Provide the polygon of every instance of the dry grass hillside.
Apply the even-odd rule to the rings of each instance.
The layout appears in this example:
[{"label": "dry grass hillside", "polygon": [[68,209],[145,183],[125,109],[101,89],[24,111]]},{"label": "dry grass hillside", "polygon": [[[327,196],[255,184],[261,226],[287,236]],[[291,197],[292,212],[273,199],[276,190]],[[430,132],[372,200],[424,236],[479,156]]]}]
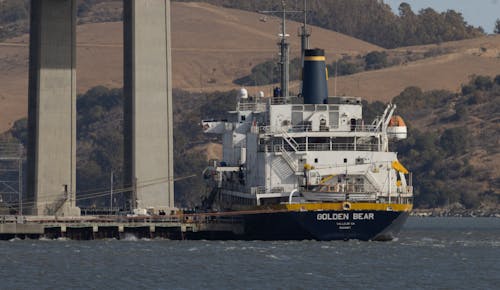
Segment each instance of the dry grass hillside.
[{"label": "dry grass hillside", "polygon": [[[276,46],[279,20],[271,17],[263,21],[261,16],[255,13],[223,8],[201,3],[181,3],[173,2],[173,78],[175,87],[196,92],[234,89],[233,80],[248,74],[253,66],[261,62],[275,58],[277,50]],[[361,96],[369,100],[388,100],[395,96],[408,86],[418,86],[425,90],[438,89],[447,89],[456,92],[471,74],[492,75],[500,74],[500,36],[491,36],[483,38],[439,44],[440,48],[446,48],[447,54],[441,55],[380,70],[361,73],[329,80],[330,94]],[[122,24],[118,22],[107,23],[87,24],[78,26],[78,73],[77,86],[80,93],[96,85],[104,85],[110,87],[122,87]],[[0,132],[7,130],[14,121],[26,115],[27,99],[28,36],[24,35],[7,41],[0,44]],[[324,48],[330,61],[343,54],[356,55],[383,49],[374,45],[337,33],[319,28],[313,26],[312,46]],[[291,21],[288,25],[293,56],[297,55],[299,47],[299,39],[296,34],[299,24]],[[427,51],[438,46],[422,46],[399,48],[388,52],[412,51],[416,52]],[[251,94],[262,88],[249,88]],[[298,82],[294,82],[291,87],[298,87]],[[263,91],[270,91],[268,85]]]},{"label": "dry grass hillside", "polygon": [[[233,88],[232,80],[247,74],[253,66],[263,61],[271,59],[276,56],[276,46],[279,23],[278,19],[268,18],[266,22],[261,21],[259,14],[217,7],[206,4],[172,2],[172,15],[174,87],[195,91],[222,90]],[[78,73],[77,86],[80,93],[96,85],[103,85],[111,87],[122,87],[122,24],[118,22],[108,23],[86,24],[78,26]],[[9,128],[14,121],[26,115],[28,66],[28,36],[24,35],[7,41],[0,44],[0,132]],[[328,52],[357,54],[379,49],[377,46],[334,32],[314,27],[313,45],[326,48]],[[289,22],[288,26],[290,30],[293,56],[298,54],[299,38],[295,36],[299,23]]]},{"label": "dry grass hillside", "polygon": [[[337,83],[337,93],[344,95],[362,96],[368,100],[388,100],[397,95],[408,86],[416,86],[425,90],[444,89],[452,91],[459,91],[463,83],[467,83],[471,75],[483,75],[494,76],[500,73],[500,35],[495,35],[474,39],[433,45],[399,48],[391,51],[396,52],[408,51],[417,52],[428,51],[434,49],[442,49],[449,52],[446,54],[380,70],[367,72],[338,78]],[[331,93],[334,87],[334,80],[330,79],[329,86]]]}]

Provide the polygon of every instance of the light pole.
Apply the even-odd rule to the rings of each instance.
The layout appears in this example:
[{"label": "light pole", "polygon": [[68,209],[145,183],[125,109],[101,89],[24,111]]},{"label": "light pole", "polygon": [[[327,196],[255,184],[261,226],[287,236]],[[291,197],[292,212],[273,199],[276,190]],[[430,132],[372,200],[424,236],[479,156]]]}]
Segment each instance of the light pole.
[{"label": "light pole", "polygon": [[113,182],[114,180],[113,171],[111,171],[110,182],[110,215],[113,211]]}]

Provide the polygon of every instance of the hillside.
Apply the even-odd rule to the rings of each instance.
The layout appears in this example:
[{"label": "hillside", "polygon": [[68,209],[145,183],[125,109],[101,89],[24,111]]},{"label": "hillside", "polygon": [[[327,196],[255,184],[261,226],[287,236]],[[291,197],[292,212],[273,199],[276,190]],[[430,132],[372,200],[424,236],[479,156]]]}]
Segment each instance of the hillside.
[{"label": "hillside", "polygon": [[[194,91],[208,91],[233,89],[232,79],[246,75],[256,63],[275,58],[277,51],[276,46],[279,23],[277,19],[270,18],[265,22],[260,21],[260,15],[255,13],[217,7],[206,4],[194,3],[173,3],[172,4],[172,15],[174,87]],[[122,87],[122,24],[119,22],[86,24],[78,26],[77,90],[80,94],[97,85],[112,87]],[[0,107],[0,132],[9,128],[14,121],[26,115],[27,98],[28,36],[25,35],[0,43]],[[358,54],[381,48],[376,46],[335,32],[313,27],[313,36],[311,40],[314,45],[325,48],[331,57],[338,53]],[[288,22],[291,33],[292,56],[298,55],[299,39],[295,35],[299,24],[294,22]]]},{"label": "hillside", "polygon": [[418,183],[417,190],[416,205],[420,207],[454,206],[458,202],[468,208],[499,209],[500,191],[500,78],[500,74],[493,79],[487,76],[477,76],[463,86],[459,93],[444,91],[423,91],[417,87],[408,88],[393,100],[399,105],[398,113],[404,116],[410,125],[410,138],[396,146],[402,160],[415,172],[414,180]]},{"label": "hillside", "polygon": [[[437,43],[478,37],[484,35],[483,29],[471,26],[467,23],[461,13],[450,9],[443,12],[438,12],[431,8],[426,8],[415,12],[407,2],[401,1],[396,15],[390,6],[383,1],[377,0],[329,0],[327,1],[308,1],[307,7],[309,20],[311,24],[342,33],[376,44],[385,48],[392,48],[404,46]],[[243,1],[227,0],[175,0],[185,2],[199,1],[226,7],[251,11],[268,10],[282,10],[281,1],[273,0]],[[286,1],[286,10],[303,10],[303,1]],[[302,21],[302,13],[293,13],[289,15],[293,20]]]},{"label": "hillside", "polygon": [[[276,58],[276,44],[278,28],[278,19],[268,18],[263,23],[259,14],[224,8],[198,3],[181,3],[173,2],[173,45],[174,87],[194,92],[224,91],[236,88],[232,80],[246,75],[258,63]],[[462,83],[467,82],[471,75],[494,75],[499,72],[500,62],[500,36],[491,36],[436,45],[417,46],[386,50],[371,44],[340,34],[313,26],[312,45],[326,49],[328,59],[333,60],[343,55],[359,55],[375,50],[392,53],[429,51],[437,47],[448,49],[446,54],[380,70],[360,73],[335,79],[330,77],[329,85],[331,94],[360,96],[369,100],[389,100],[408,86],[418,86],[425,90],[442,89],[457,91]],[[122,24],[118,22],[85,24],[78,27],[78,92],[82,93],[93,86],[122,87]],[[14,121],[24,116],[26,112],[28,46],[28,36],[24,35],[9,40],[0,44],[0,87],[0,102],[2,109],[0,113],[0,132],[8,129]],[[299,39],[291,32],[292,57],[297,56],[299,44]],[[251,93],[261,89],[270,93],[272,85],[256,88],[249,88]],[[298,23],[289,22],[289,31],[297,31]],[[295,82],[290,86],[297,89],[299,84]]]},{"label": "hillside", "polygon": [[[467,40],[445,43],[438,45],[432,45],[408,47],[390,50],[386,52],[416,52],[427,51],[438,48],[449,51],[445,54],[380,70],[361,73],[349,76],[339,77],[337,81],[337,94],[344,95],[361,96],[369,100],[383,100],[387,101],[398,94],[408,86],[417,86],[425,90],[445,89],[455,92],[459,91],[462,83],[467,83],[472,75],[485,75],[494,76],[500,73],[500,35],[496,35]],[[334,80],[330,78],[329,85],[330,92],[334,90]]]},{"label": "hillside", "polygon": [[[336,78],[331,76],[328,81],[329,93],[339,95],[358,96],[370,101],[389,101],[409,86],[416,86],[426,90],[448,90],[457,93],[461,88],[462,84],[466,83],[475,75],[496,76],[500,71],[500,35],[492,35],[473,39],[443,43],[438,45],[429,45],[405,47],[389,50],[380,49],[378,50],[396,58],[400,55],[408,56],[425,53],[432,55],[415,61],[404,61],[398,65],[376,70],[372,70]],[[273,85],[267,85],[257,87],[247,87],[251,92],[260,89],[266,92],[271,92]],[[292,92],[297,92],[300,86],[300,81],[292,81],[290,87]],[[221,90],[233,89],[236,85],[217,87]],[[328,63],[344,54],[333,54],[334,58],[327,58]],[[432,56],[433,51],[439,51],[436,55]],[[352,52],[350,55],[355,56],[360,55]],[[332,52],[326,51],[331,56]]]},{"label": "hillside", "polygon": [[[259,14],[224,8],[198,3],[181,3],[173,2],[173,45],[174,87],[194,92],[225,91],[236,88],[232,80],[246,75],[257,64],[267,60],[276,59],[276,44],[278,28],[278,19],[268,18],[263,22]],[[328,60],[332,61],[342,55],[359,55],[375,50],[392,53],[429,51],[438,47],[447,49],[448,53],[414,62],[405,63],[399,66],[341,77],[336,80],[330,77],[330,93],[336,92],[333,85],[337,84],[337,94],[361,96],[369,100],[389,100],[408,86],[416,85],[425,90],[442,89],[457,91],[462,83],[467,82],[470,75],[495,75],[499,70],[500,36],[491,36],[436,45],[415,46],[389,50],[337,33],[319,28],[313,27],[312,45],[326,49]],[[82,93],[93,86],[122,87],[122,24],[118,22],[85,24],[78,27],[78,92]],[[2,108],[0,112],[0,131],[4,131],[11,126],[12,122],[26,115],[27,86],[28,36],[24,35],[9,40],[0,44],[0,104]],[[292,57],[297,56],[299,44],[295,33],[291,33]],[[261,89],[270,93],[272,85],[256,88],[249,88],[251,93]],[[289,31],[297,31],[298,23],[289,22]],[[298,82],[294,82],[292,88],[298,88]]]}]

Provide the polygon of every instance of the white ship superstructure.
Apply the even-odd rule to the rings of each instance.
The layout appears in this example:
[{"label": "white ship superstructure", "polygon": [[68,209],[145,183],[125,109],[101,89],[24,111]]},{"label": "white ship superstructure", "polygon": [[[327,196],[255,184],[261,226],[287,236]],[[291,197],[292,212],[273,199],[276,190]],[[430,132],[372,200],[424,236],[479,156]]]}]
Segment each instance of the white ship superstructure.
[{"label": "white ship superstructure", "polygon": [[406,127],[398,116],[393,116],[396,105],[389,104],[382,116],[367,125],[362,118],[361,99],[350,97],[334,97],[329,104],[283,104],[281,98],[248,97],[246,90],[242,89],[239,95],[236,111],[229,112],[229,118],[225,121],[203,121],[204,132],[222,134],[223,138],[223,157],[221,161],[215,161],[205,170],[205,176],[212,179],[214,188],[218,189],[219,197],[225,206],[232,207],[239,205],[262,205],[286,202],[336,202],[341,201],[391,203],[411,203],[413,194],[409,172],[399,163],[396,153],[389,151],[389,140],[406,139]]}]

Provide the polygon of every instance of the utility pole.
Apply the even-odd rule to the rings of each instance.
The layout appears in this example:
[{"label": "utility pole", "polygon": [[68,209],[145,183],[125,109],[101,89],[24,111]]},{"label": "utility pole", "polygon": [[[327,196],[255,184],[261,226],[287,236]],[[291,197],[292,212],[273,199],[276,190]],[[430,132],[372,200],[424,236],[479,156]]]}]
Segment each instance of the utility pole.
[{"label": "utility pole", "polygon": [[22,193],[23,189],[23,158],[22,160],[23,152],[23,147],[20,143],[18,150],[19,150],[18,167],[18,187],[19,195],[18,199],[19,205],[19,215],[23,216],[23,199],[22,201],[23,195]]},{"label": "utility pole", "polygon": [[113,211],[113,186],[114,180],[113,171],[111,171],[110,182],[110,213],[114,212]]}]

